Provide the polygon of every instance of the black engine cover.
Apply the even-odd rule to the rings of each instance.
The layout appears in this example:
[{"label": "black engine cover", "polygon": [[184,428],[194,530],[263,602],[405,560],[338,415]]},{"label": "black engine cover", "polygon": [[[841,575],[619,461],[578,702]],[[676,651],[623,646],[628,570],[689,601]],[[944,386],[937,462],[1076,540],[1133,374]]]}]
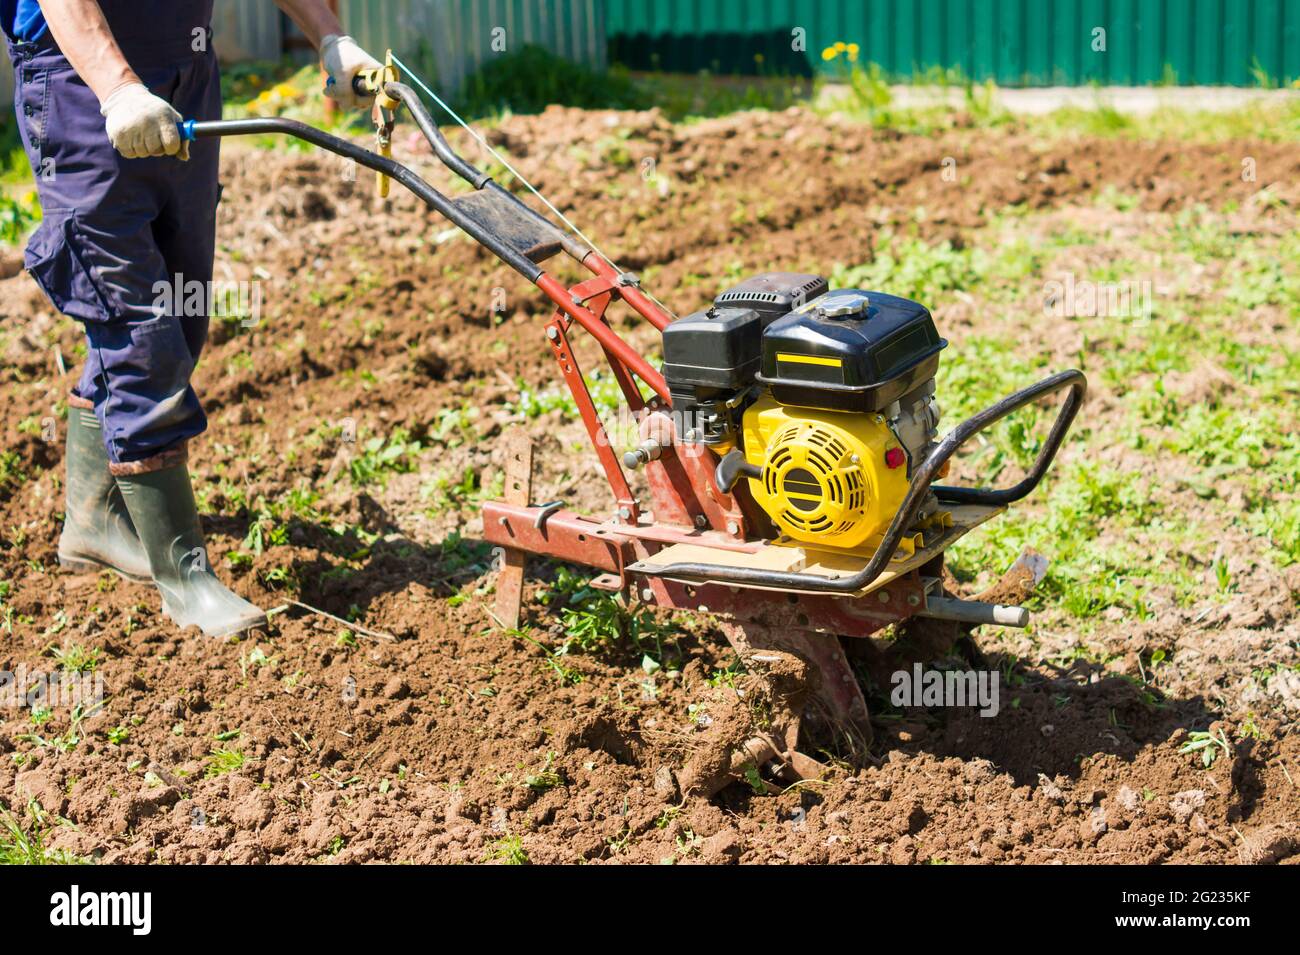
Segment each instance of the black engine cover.
[{"label": "black engine cover", "polygon": [[917,302],[883,293],[851,289],[824,294],[769,325],[763,333],[761,372],[757,379],[771,388],[774,398],[783,404],[832,410],[879,412],[936,373],[939,353],[948,343],[939,336],[930,312]]},{"label": "black engine cover", "polygon": [[715,307],[682,317],[671,323],[663,332],[664,376],[674,394],[700,388],[730,390],[750,386],[759,367],[762,328],[760,317],[752,308]]},{"label": "black engine cover", "polygon": [[719,295],[709,309],[682,317],[671,323],[663,332],[664,374],[674,394],[701,394],[700,389],[737,390],[751,386],[759,369],[762,331],[771,323],[827,291],[827,280],[820,276],[800,273],[770,272],[753,276]]},{"label": "black engine cover", "polygon": [[718,296],[710,308],[673,321],[663,332],[664,373],[681,433],[691,439],[714,445],[729,440],[737,426],[747,391],[755,384],[760,366],[763,330],[774,321],[827,290],[827,281],[821,276],[798,273],[772,272],[753,276]]},{"label": "black engine cover", "polygon": [[750,277],[716,297],[714,301],[715,306],[752,308],[762,317],[765,326],[828,291],[829,286],[825,278],[814,274],[783,272],[767,272]]}]

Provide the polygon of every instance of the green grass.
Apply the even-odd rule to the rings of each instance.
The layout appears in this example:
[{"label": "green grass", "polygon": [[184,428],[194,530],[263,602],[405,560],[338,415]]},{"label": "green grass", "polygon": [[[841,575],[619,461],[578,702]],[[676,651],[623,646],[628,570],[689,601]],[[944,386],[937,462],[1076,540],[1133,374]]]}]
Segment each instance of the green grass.
[{"label": "green grass", "polygon": [[16,121],[11,110],[6,109],[0,116],[0,187],[18,183],[26,184],[31,181],[30,167],[28,163]]},{"label": "green grass", "polygon": [[0,455],[0,491],[12,490],[26,482],[28,476],[22,467],[23,459],[22,455],[16,451],[2,451]]},{"label": "green grass", "polygon": [[1095,90],[1094,101],[1086,107],[1068,105],[1041,115],[1013,115],[999,105],[997,88],[992,83],[976,84],[954,72],[931,71],[911,78],[910,83],[941,91],[961,89],[963,105],[955,108],[936,96],[935,102],[903,106],[896,101],[890,80],[873,64],[844,64],[838,73],[819,80],[816,107],[820,112],[837,112],[873,126],[922,135],[956,127],[960,115],[962,126],[978,129],[1012,127],[1047,138],[1083,136],[1179,140],[1193,142],[1227,142],[1245,140],[1292,142],[1300,139],[1300,102],[1293,98],[1276,98],[1218,111],[1170,107],[1139,115],[1121,112],[1100,86]]},{"label": "green grass", "polygon": [[1226,142],[1262,140],[1268,142],[1294,142],[1300,139],[1300,104],[1293,100],[1258,102],[1231,109],[1214,111],[1179,108],[1159,109],[1149,114],[1134,116],[1121,113],[1104,100],[1104,94],[1099,93],[1098,102],[1092,108],[1064,107],[1039,117],[1027,118],[1022,123],[1030,130],[1048,136],[1087,136],[1179,140],[1189,142]]},{"label": "green grass", "polygon": [[211,779],[227,773],[238,771],[245,764],[246,756],[242,751],[226,747],[216,747],[211,750],[209,757],[209,762],[205,770],[205,777]]},{"label": "green grass", "polygon": [[41,221],[42,211],[33,191],[16,198],[0,193],[0,245],[17,245],[23,242]]},{"label": "green grass", "polygon": [[508,865],[529,865],[529,858],[522,844],[522,840],[519,836],[506,834],[488,845],[483,856],[483,862],[498,862]]},{"label": "green grass", "polygon": [[586,574],[560,566],[552,583],[539,592],[539,600],[558,613],[565,637],[558,650],[559,655],[575,652],[595,653],[628,646],[662,664],[666,654],[672,651],[675,638],[673,631],[660,623],[648,609],[631,609],[611,593],[590,587]]},{"label": "green grass", "polygon": [[406,429],[396,427],[390,434],[371,437],[361,447],[360,451],[353,456],[348,466],[349,473],[353,487],[362,487],[372,484],[383,484],[391,474],[404,473],[415,470],[417,457],[422,448],[420,442],[413,440]]},{"label": "green grass", "polygon": [[48,814],[34,800],[27,805],[26,819],[22,820],[7,810],[0,808],[0,865],[68,865],[89,864],[90,860],[79,857],[64,850],[50,849],[45,843],[54,827]]},{"label": "green grass", "polygon": [[17,735],[14,740],[30,743],[39,749],[62,753],[73,752],[84,739],[83,724],[88,714],[80,704],[73,708],[68,721],[68,728],[62,733],[47,737],[36,731],[41,729],[51,722],[54,716],[53,712],[47,709],[38,707],[32,710],[29,720],[33,731]]},{"label": "green grass", "polygon": [[549,750],[546,759],[542,767],[535,772],[526,776],[524,781],[526,786],[536,792],[540,793],[564,785],[564,778],[561,773],[553,768],[556,753]]},{"label": "green grass", "polygon": [[[1156,263],[1177,273],[1184,257],[1205,265],[1204,286],[1192,292],[1175,289],[1160,296],[1151,320],[1116,317],[1052,318],[1078,324],[1085,340],[1099,343],[1074,357],[1094,382],[1120,396],[1120,408],[1103,429],[1093,425],[1086,405],[1058,463],[1035,496],[1043,506],[1018,511],[1016,521],[998,519],[962,541],[950,553],[959,576],[972,577],[984,568],[999,573],[1026,544],[1041,547],[1054,560],[1039,598],[1084,621],[1114,607],[1139,620],[1151,615],[1156,600],[1188,605],[1221,599],[1236,587],[1226,560],[1214,558],[1226,531],[1253,538],[1247,558],[1281,567],[1300,561],[1300,511],[1293,492],[1300,469],[1300,414],[1296,400],[1300,355],[1249,332],[1257,323],[1250,310],[1271,309],[1283,322],[1300,316],[1300,268],[1296,237],[1243,238],[1227,232],[1227,215],[1202,209],[1178,214],[1169,230],[1147,232],[1139,241],[1144,267],[1113,256],[1081,278],[1106,281],[1142,273]],[[1060,365],[1015,344],[1020,319],[1009,314],[1006,332],[961,338],[943,354],[938,389],[948,425]],[[973,472],[990,482],[1010,466],[1024,468],[1033,457],[1052,411],[1028,408],[989,431],[983,446],[967,449]],[[1014,266],[1001,251],[967,271],[964,289],[982,303],[1007,301]],[[1046,252],[1065,249],[1094,258],[1107,236],[1076,234]],[[1119,446],[1137,453],[1148,468],[1142,473],[1098,463]],[[1204,373],[1207,366],[1216,368],[1223,385],[1184,394],[1170,385]],[[923,278],[912,286],[942,288],[944,269],[914,267]],[[941,249],[918,258],[945,263],[952,253]],[[998,245],[976,234],[969,245]]]},{"label": "green grass", "polygon": [[7,105],[0,112],[0,247],[21,245],[41,221],[42,212],[34,187],[32,172],[12,113]]},{"label": "green grass", "polygon": [[102,652],[99,648],[89,648],[79,643],[69,643],[59,647],[50,648],[49,652],[61,670],[71,673],[84,673],[93,672],[101,662]]},{"label": "green grass", "polygon": [[[510,410],[532,420],[558,409],[565,420],[576,421],[580,419],[580,413],[571,393],[562,382],[537,390],[532,389],[522,379],[517,382],[519,389],[518,397],[510,405]],[[589,373],[584,374],[584,380],[596,410],[602,421],[610,422],[625,403],[620,385],[610,372],[595,369]],[[638,380],[643,399],[650,396],[650,389]],[[653,363],[658,360],[657,355],[651,354],[646,357]],[[617,445],[617,435],[611,435]]]},{"label": "green grass", "polygon": [[557,571],[555,581],[539,593],[539,601],[558,610],[565,632],[564,653],[571,650],[592,652],[620,640],[626,631],[629,619],[622,604],[610,594],[590,587],[585,576],[562,566]]},{"label": "green grass", "polygon": [[673,122],[688,122],[750,110],[781,110],[807,101],[814,88],[811,82],[803,78],[775,77],[716,77],[706,70],[696,74],[654,74],[636,77],[635,84],[648,103],[658,108]]},{"label": "green grass", "polygon": [[456,481],[444,471],[438,471],[421,486],[421,497],[430,503],[425,512],[434,515],[449,509],[456,509],[476,505],[485,500],[498,499],[503,492],[505,479],[504,472],[497,470],[486,475],[476,467],[466,466]]},{"label": "green grass", "polygon": [[1221,755],[1228,758],[1232,757],[1232,748],[1223,730],[1212,731],[1193,731],[1188,734],[1188,738],[1179,751],[1182,755],[1199,754],[1203,768],[1207,769],[1213,766],[1217,759]]},{"label": "green grass", "polygon": [[832,288],[856,287],[887,290],[891,293],[925,302],[939,302],[950,292],[968,288],[978,283],[989,268],[988,255],[978,248],[955,249],[947,241],[932,246],[914,237],[897,237],[888,231],[879,236],[876,256],[871,263],[851,267],[837,266],[829,277]]},{"label": "green grass", "polygon": [[467,79],[456,97],[455,106],[466,119],[497,115],[504,112],[539,113],[554,104],[591,109],[640,109],[650,106],[650,99],[623,70],[615,69],[603,73],[560,57],[537,45],[526,44],[517,51],[492,58],[486,65]]}]

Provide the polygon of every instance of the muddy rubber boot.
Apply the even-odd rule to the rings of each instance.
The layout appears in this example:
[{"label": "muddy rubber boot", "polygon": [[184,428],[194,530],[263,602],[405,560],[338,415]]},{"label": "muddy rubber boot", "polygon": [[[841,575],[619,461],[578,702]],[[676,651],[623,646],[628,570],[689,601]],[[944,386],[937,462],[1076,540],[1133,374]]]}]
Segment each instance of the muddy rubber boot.
[{"label": "muddy rubber boot", "polygon": [[223,637],[266,626],[266,615],[262,610],[232,592],[219,580],[209,563],[187,466],[183,463],[155,471],[116,477],[117,482],[149,559],[153,580],[161,593],[163,612],[182,628],[197,624],[206,636]]},{"label": "muddy rubber boot", "polygon": [[148,559],[116,483],[109,470],[109,460],[103,443],[101,427],[92,409],[69,408],[66,449],[65,520],[58,547],[58,559],[61,566],[70,572],[96,572],[109,568],[131,581],[148,582],[152,579]]}]

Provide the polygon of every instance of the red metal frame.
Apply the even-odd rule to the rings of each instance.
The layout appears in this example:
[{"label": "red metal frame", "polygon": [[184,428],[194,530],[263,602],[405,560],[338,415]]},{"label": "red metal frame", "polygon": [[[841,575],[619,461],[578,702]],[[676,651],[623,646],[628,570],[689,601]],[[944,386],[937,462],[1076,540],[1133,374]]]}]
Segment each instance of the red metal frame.
[{"label": "red metal frame", "polygon": [[[594,276],[569,288],[549,274],[542,273],[535,283],[557,307],[544,329],[565,382],[569,388],[612,491],[618,522],[637,525],[644,509],[630,487],[619,458],[599,417],[569,340],[568,331],[575,321],[598,340],[631,413],[643,428],[660,432],[665,447],[659,459],[648,463],[646,469],[655,523],[678,526],[688,532],[707,527],[734,540],[744,540],[754,522],[755,509],[744,507],[735,495],[720,493],[712,476],[717,459],[707,448],[678,442],[671,416],[657,412],[671,412],[671,399],[664,377],[611,327],[605,313],[614,300],[624,300],[636,313],[661,332],[673,318],[637,287],[633,278],[621,274],[600,255],[590,250],[579,260]],[[635,379],[643,380],[655,394],[648,401],[643,398]]]},{"label": "red metal frame", "polygon": [[[689,584],[627,571],[627,566],[647,557],[673,541],[673,535],[659,526],[630,528],[560,510],[539,521],[540,508],[492,501],[483,504],[484,535],[492,544],[584,565],[615,575],[644,602],[682,611],[714,613],[777,632],[801,631],[864,639],[889,625],[909,618],[924,601],[925,584],[919,569],[903,574],[861,600],[819,594],[791,594],[734,587],[722,584]],[[701,544],[716,544],[708,532],[695,531],[690,538]]]}]

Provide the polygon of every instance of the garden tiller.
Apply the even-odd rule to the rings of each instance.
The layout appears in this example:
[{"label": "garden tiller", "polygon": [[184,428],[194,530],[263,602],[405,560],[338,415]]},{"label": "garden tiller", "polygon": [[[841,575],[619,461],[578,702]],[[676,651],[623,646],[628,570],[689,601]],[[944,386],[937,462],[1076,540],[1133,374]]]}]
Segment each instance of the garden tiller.
[{"label": "garden tiller", "polygon": [[[614,497],[610,517],[592,517],[531,499],[532,442],[509,434],[504,499],[483,505],[484,536],[503,553],[496,589],[496,617],[506,628],[518,625],[526,555],[534,554],[596,568],[594,586],[660,607],[715,615],[743,662],[761,673],[765,662],[793,653],[813,675],[801,719],[871,740],[867,706],[854,668],[858,651],[891,628],[940,624],[955,633],[976,624],[1026,625],[1028,613],[1018,605],[959,599],[944,587],[943,554],[955,540],[1035,490],[1060,447],[1084,399],[1086,380],[1077,369],[1055,373],[971,416],[940,438],[934,376],[946,343],[922,304],[873,290],[831,289],[821,275],[762,273],[722,292],[706,310],[677,319],[573,229],[557,226],[453,151],[412,87],[400,81],[391,56],[387,68],[357,78],[358,88],[376,95],[377,151],[372,151],[299,122],[275,118],[183,123],[186,138],[283,132],[341,155],[400,183],[541,290],[555,307],[543,330]],[[1014,411],[1062,391],[1065,397],[1029,472],[1014,486],[994,489],[938,485],[959,447]],[[636,445],[620,457],[595,406],[571,343],[575,324],[597,340],[637,426]],[[440,161],[474,190],[451,198],[388,155],[394,113],[406,107]],[[788,780],[818,770],[796,747],[800,716],[745,744],[740,758]],[[620,300],[662,333],[662,372],[614,331],[607,313]],[[568,288],[540,265],[563,252],[587,268],[592,276]],[[628,472],[643,469],[649,499],[633,492]]]}]

